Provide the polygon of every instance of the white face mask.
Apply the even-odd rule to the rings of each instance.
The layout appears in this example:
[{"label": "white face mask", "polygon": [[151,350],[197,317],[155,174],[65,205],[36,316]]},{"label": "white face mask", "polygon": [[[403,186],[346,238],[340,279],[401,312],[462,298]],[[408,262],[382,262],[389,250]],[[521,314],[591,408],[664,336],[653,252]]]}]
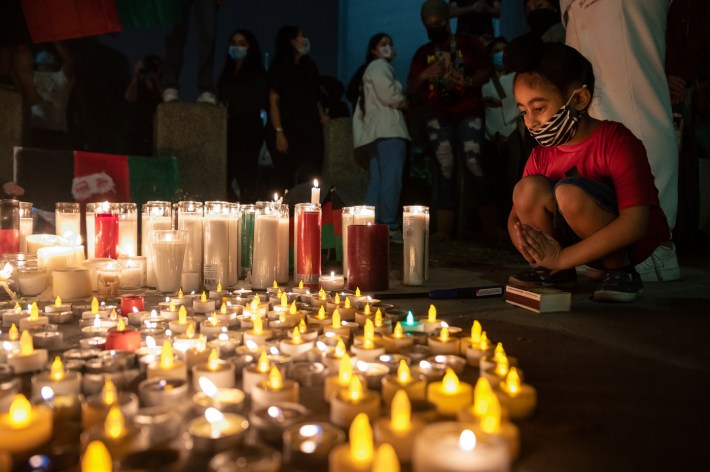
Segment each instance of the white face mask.
[{"label": "white face mask", "polygon": [[379,53],[379,57],[382,58],[390,60],[394,58],[396,54],[394,47],[390,45],[384,45],[379,47],[378,52]]},{"label": "white face mask", "polygon": [[308,38],[304,38],[303,41],[303,45],[299,49],[299,53],[303,56],[307,55],[310,51],[310,42]]}]

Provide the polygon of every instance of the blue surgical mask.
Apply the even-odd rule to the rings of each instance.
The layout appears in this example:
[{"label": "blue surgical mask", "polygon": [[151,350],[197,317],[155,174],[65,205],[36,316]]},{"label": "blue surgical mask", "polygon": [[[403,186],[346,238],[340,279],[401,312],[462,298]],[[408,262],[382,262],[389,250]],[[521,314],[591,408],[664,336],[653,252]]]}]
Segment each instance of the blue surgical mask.
[{"label": "blue surgical mask", "polygon": [[503,61],[504,51],[497,51],[492,53],[492,59],[493,65],[497,68],[503,68]]},{"label": "blue surgical mask", "polygon": [[384,45],[379,47],[379,51],[380,57],[386,59],[390,60],[393,59],[396,54],[395,51],[394,47],[390,45]]},{"label": "blue surgical mask", "polygon": [[247,47],[241,46],[230,46],[228,52],[229,56],[233,59],[236,60],[244,59],[247,55],[248,50]]},{"label": "blue surgical mask", "polygon": [[303,42],[303,46],[299,49],[299,53],[303,56],[308,55],[310,51],[310,42],[308,38],[304,38]]}]

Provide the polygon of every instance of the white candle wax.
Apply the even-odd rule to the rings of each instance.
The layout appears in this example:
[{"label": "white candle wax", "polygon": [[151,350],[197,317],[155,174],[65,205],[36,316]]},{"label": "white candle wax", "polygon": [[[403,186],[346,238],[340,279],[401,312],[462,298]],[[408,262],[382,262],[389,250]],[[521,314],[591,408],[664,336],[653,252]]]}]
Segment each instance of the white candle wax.
[{"label": "white candle wax", "polygon": [[231,287],[237,285],[239,278],[240,255],[239,250],[241,245],[240,240],[241,216],[238,209],[238,207],[235,203],[230,212],[228,219],[228,237],[229,261],[227,285]]},{"label": "white candle wax", "polygon": [[229,219],[227,215],[207,213],[204,218],[203,229],[204,245],[203,249],[204,253],[203,259],[204,265],[204,286],[208,289],[212,289],[216,288],[218,284],[227,285],[229,280]]},{"label": "white candle wax", "polygon": [[27,237],[27,251],[31,253],[35,253],[41,248],[57,246],[64,240],[60,236],[47,234],[32,234]]},{"label": "white candle wax", "polygon": [[52,273],[52,294],[53,298],[59,297],[64,300],[73,300],[87,298],[92,294],[92,286],[90,276],[90,270],[71,267],[67,268],[55,269]]},{"label": "white candle wax", "polygon": [[178,229],[187,231],[187,241],[183,266],[183,272],[188,273],[195,273],[200,274],[202,270],[203,229],[203,217],[201,212],[197,214],[186,213],[179,210],[178,223]]},{"label": "white candle wax", "polygon": [[288,283],[289,279],[289,225],[288,206],[279,218],[277,244],[276,252],[277,264],[277,275],[276,279],[279,284],[283,284]]},{"label": "white candle wax", "polygon": [[273,282],[277,277],[278,260],[277,255],[279,224],[279,217],[274,214],[263,214],[257,213],[255,218],[254,235],[254,250],[253,254],[251,282],[253,288],[263,289],[271,286]]},{"label": "white candle wax", "polygon": [[[83,261],[83,246],[77,247],[45,247],[37,249],[38,266],[46,269],[49,278],[53,270],[77,266]],[[82,258],[78,257],[78,251],[81,251]],[[51,284],[51,279],[47,281]]]},{"label": "white candle wax", "polygon": [[344,276],[340,274],[332,274],[321,275],[319,282],[322,288],[327,291],[338,291],[343,289],[344,285]]},{"label": "white candle wax", "polygon": [[80,227],[81,225],[80,221],[81,213],[68,213],[59,211],[55,211],[55,234],[59,236],[65,237],[73,235],[81,235]]},{"label": "white candle wax", "polygon": [[119,219],[118,226],[118,239],[117,252],[119,255],[132,256],[137,256],[137,224],[136,213],[131,214],[122,214]]},{"label": "white candle wax", "polygon": [[88,204],[85,215],[86,233],[87,258],[91,259],[95,258],[95,213],[93,210],[93,206],[91,212],[89,208]]},{"label": "white candle wax", "polygon": [[142,217],[141,254],[146,257],[146,283],[148,287],[156,287],[155,262],[155,256],[152,247],[152,232],[156,230],[167,230],[171,229],[171,218],[167,216],[153,216],[144,214]]},{"label": "white candle wax", "polygon": [[22,217],[20,220],[20,252],[28,252],[27,247],[27,236],[31,235],[33,231],[33,218],[26,218]]},{"label": "white candle wax", "polygon": [[156,281],[156,286],[159,291],[168,292],[175,292],[181,287],[181,264],[186,252],[186,241],[175,240],[173,241],[153,241],[153,253],[155,257],[154,262]]},{"label": "white candle wax", "polygon": [[406,207],[403,216],[403,250],[404,262],[403,281],[405,285],[414,285],[419,286],[424,284],[428,278],[428,250],[429,216],[427,207]]}]

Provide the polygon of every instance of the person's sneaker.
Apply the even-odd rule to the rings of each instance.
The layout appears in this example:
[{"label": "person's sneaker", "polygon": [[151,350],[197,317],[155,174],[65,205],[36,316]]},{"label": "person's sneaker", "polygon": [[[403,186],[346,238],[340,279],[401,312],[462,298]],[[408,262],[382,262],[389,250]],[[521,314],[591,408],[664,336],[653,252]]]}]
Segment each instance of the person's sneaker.
[{"label": "person's sneaker", "polygon": [[401,230],[391,230],[389,233],[389,241],[395,244],[403,244],[403,234]]},{"label": "person's sneaker", "polygon": [[668,245],[664,244],[658,247],[650,257],[635,267],[639,274],[642,281],[646,282],[669,281],[679,280],[681,277],[680,269],[677,257],[675,245],[671,243]]},{"label": "person's sneaker", "polygon": [[179,93],[178,89],[174,88],[168,88],[163,91],[162,98],[165,103],[177,101],[179,100]]},{"label": "person's sneaker", "polygon": [[594,300],[600,301],[617,302],[631,302],[637,299],[639,295],[643,290],[643,283],[639,274],[634,268],[623,268],[625,269],[607,270],[605,278],[601,284],[595,291],[593,295]]},{"label": "person's sneaker", "polygon": [[543,268],[531,268],[509,277],[508,284],[529,288],[548,287],[569,288],[575,285],[576,281],[576,271],[574,268],[570,269],[553,271]]},{"label": "person's sneaker", "polygon": [[217,103],[216,97],[214,93],[207,91],[201,93],[197,100],[198,103],[206,103],[214,105],[218,104]]}]

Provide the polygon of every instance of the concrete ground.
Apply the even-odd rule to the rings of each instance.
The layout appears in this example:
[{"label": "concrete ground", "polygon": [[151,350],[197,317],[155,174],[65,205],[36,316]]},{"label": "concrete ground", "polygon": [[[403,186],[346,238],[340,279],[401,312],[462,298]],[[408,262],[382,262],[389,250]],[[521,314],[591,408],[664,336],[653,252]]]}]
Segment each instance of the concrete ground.
[{"label": "concrete ground", "polygon": [[[504,342],[506,352],[518,358],[527,382],[538,390],[538,409],[533,417],[517,423],[521,431],[522,451],[512,470],[517,471],[554,471],[707,470],[706,447],[710,446],[709,407],[710,318],[707,305],[710,299],[710,252],[700,247],[678,250],[682,268],[683,281],[646,284],[641,300],[630,304],[599,303],[589,299],[596,283],[582,276],[573,292],[571,313],[537,314],[505,303],[501,298],[435,301],[438,314],[451,324],[468,330],[476,318],[493,339]],[[505,284],[508,276],[523,268],[522,259],[509,249],[488,249],[463,242],[431,243],[432,269],[428,288],[461,287],[490,282]],[[425,314],[431,299],[403,297],[390,302]],[[391,246],[392,277],[400,280],[401,257],[396,246]],[[394,283],[389,292],[413,290]]]}]

